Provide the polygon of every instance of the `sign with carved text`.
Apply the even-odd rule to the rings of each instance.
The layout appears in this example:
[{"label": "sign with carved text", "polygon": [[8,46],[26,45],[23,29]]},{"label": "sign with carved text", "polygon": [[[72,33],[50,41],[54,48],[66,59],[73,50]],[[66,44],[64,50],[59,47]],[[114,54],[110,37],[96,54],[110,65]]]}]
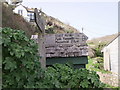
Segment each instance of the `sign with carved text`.
[{"label": "sign with carved text", "polygon": [[86,41],[88,38],[85,34],[81,33],[68,33],[64,34],[55,34],[47,35],[45,36],[46,42],[45,40],[46,53],[46,57],[72,57],[83,56],[87,56],[88,54],[88,50],[87,52],[88,45],[87,47]]},{"label": "sign with carved text", "polygon": [[68,33],[64,34],[50,34],[45,36],[46,38],[46,45],[51,45],[58,44],[56,45],[67,44],[86,44],[86,41],[88,38],[85,34],[81,33]]}]

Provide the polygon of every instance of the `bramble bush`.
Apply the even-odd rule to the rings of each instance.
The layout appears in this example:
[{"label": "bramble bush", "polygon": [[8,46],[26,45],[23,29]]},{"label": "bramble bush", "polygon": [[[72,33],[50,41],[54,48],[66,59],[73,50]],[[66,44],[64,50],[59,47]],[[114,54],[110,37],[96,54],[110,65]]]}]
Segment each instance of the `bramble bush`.
[{"label": "bramble bush", "polygon": [[3,28],[0,32],[2,32],[2,54],[3,52],[2,60],[3,58],[2,65],[2,73],[3,83],[2,87],[5,88],[99,88],[104,87],[104,84],[100,82],[99,77],[96,73],[97,72],[90,71],[86,69],[73,69],[70,65],[66,64],[56,64],[51,67],[46,68],[46,70],[41,69],[38,54],[37,56],[38,50],[38,48],[35,42],[26,37],[24,32],[19,30],[15,30],[8,28]]}]

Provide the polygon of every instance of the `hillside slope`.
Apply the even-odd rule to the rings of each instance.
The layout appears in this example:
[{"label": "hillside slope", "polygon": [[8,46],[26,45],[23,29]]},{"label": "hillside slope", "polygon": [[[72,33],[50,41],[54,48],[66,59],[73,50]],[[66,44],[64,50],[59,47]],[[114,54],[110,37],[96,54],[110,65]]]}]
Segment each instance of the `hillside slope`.
[{"label": "hillside slope", "polygon": [[118,34],[111,34],[113,35],[109,35],[97,38],[90,40],[87,41],[88,44],[92,44],[97,45],[100,43],[106,43],[107,44],[113,40]]},{"label": "hillside slope", "polygon": [[[37,27],[31,24],[25,20],[24,19],[23,17],[17,14],[13,13],[12,8],[12,6],[5,4],[3,4],[2,11],[2,27],[9,27],[13,29],[15,29],[24,30],[28,36],[30,36],[35,33],[35,32],[37,29]],[[74,33],[78,32],[78,30],[69,25],[65,24],[59,20],[53,17],[49,16],[43,12],[45,17],[46,23],[46,33],[50,34],[57,33]]]},{"label": "hillside slope", "polygon": [[9,27],[13,29],[15,29],[24,30],[28,36],[31,36],[35,31],[35,27],[31,25],[27,22],[24,20],[24,18],[17,14],[14,14],[12,10],[12,7],[10,5],[4,4],[2,6],[2,27]]},{"label": "hillside slope", "polygon": [[51,16],[49,16],[44,13],[45,15],[46,20],[47,24],[47,26],[51,26],[53,28],[53,32],[56,33],[75,33],[80,32],[78,30],[71,26],[62,22],[59,20]]}]

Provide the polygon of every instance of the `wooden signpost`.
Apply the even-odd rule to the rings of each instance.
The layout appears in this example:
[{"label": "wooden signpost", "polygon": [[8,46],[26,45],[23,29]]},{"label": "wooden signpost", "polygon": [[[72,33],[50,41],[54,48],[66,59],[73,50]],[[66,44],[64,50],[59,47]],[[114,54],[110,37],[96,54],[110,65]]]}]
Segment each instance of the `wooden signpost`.
[{"label": "wooden signpost", "polygon": [[34,11],[35,21],[39,29],[38,40],[39,53],[41,65],[42,68],[45,68],[46,66],[46,57],[45,52],[46,54],[45,47],[45,36],[44,38],[45,32],[45,20],[44,20],[42,15],[40,11],[39,13],[37,8],[36,7]]},{"label": "wooden signpost", "polygon": [[87,47],[86,41],[88,38],[85,34],[81,33],[65,33],[67,34],[63,33],[65,34],[53,34],[45,35],[45,39],[46,37],[45,41],[46,53],[46,57],[51,57],[49,58],[54,57],[75,57],[88,56],[88,50],[87,52],[88,45]]},{"label": "wooden signpost", "polygon": [[59,34],[45,35],[45,20],[43,19],[42,12],[38,12],[38,11],[36,8],[34,12],[35,16],[35,21],[39,29],[38,39],[39,51],[39,55],[41,58],[40,57],[41,67],[44,68],[46,67],[46,56],[47,58],[58,57],[80,57],[89,55],[87,53],[87,47],[88,47],[86,43],[86,41],[88,38],[87,36],[82,33],[73,33]]}]

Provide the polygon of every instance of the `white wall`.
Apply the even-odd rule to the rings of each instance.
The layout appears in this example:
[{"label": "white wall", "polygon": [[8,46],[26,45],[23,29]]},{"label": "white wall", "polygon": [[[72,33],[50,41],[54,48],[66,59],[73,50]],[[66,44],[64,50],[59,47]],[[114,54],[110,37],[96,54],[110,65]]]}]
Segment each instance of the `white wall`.
[{"label": "white wall", "polygon": [[118,38],[118,68],[119,80],[120,78],[120,35]]},{"label": "white wall", "polygon": [[20,5],[14,9],[13,12],[18,14],[18,10],[22,10],[23,12],[22,16],[24,16],[22,17],[28,21],[29,21],[29,19],[27,15],[27,10],[21,5]]},{"label": "white wall", "polygon": [[[112,67],[110,68],[112,72],[117,73],[118,73],[118,38],[115,39],[115,40],[106,47],[104,49],[104,66],[105,70],[107,68],[109,70],[108,66],[109,67]],[[120,39],[120,34],[119,37]],[[119,43],[120,43],[120,42],[119,41]],[[109,63],[110,63],[110,64],[109,65]]]}]

